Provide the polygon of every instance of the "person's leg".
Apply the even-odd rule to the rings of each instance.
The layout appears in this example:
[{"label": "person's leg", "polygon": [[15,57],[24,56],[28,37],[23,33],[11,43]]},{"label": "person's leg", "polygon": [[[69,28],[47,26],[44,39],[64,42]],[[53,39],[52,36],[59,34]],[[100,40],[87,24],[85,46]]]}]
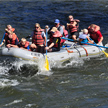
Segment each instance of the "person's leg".
[{"label": "person's leg", "polygon": [[31,44],[30,47],[31,51],[34,51],[32,50],[37,49],[37,46],[35,44]]},{"label": "person's leg", "polygon": [[76,37],[76,35],[72,35],[72,39],[74,40],[78,39]]}]

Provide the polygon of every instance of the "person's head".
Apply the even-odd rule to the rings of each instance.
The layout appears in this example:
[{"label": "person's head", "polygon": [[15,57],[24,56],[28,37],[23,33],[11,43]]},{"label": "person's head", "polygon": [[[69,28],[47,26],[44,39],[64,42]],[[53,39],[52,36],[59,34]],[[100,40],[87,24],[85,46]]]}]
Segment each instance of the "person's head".
[{"label": "person's head", "polygon": [[90,26],[90,30],[92,33],[95,29],[95,24],[91,24]]},{"label": "person's head", "polygon": [[45,29],[48,29],[50,27],[47,25],[46,24]]},{"label": "person's head", "polygon": [[54,34],[56,33],[57,29],[58,28],[54,27],[51,29],[51,33]]},{"label": "person's head", "polygon": [[36,31],[40,31],[41,29],[40,24],[38,23],[35,24],[35,29]]},{"label": "person's head", "polygon": [[88,34],[88,30],[87,29],[83,29],[83,34]]},{"label": "person's head", "polygon": [[55,19],[54,23],[56,28],[57,27],[60,25],[60,20],[59,19]]},{"label": "person's head", "polygon": [[5,27],[9,30],[12,30],[12,26],[11,25],[7,25],[7,27]]},{"label": "person's head", "polygon": [[23,45],[27,44],[26,43],[26,39],[24,38],[22,38],[20,43]]},{"label": "person's head", "polygon": [[11,25],[7,25],[5,29],[6,32],[10,31],[14,31],[16,29],[12,28],[12,26]]},{"label": "person's head", "polygon": [[73,22],[74,20],[73,16],[72,15],[68,15],[70,16],[68,17],[70,22]]},{"label": "person's head", "polygon": [[12,31],[8,31],[8,36],[11,40],[13,37],[13,32]]}]

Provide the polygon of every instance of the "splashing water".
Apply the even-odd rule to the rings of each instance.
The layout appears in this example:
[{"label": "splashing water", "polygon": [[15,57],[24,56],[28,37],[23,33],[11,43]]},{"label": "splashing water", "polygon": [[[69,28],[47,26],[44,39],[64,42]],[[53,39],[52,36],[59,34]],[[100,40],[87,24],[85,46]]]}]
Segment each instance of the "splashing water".
[{"label": "splashing water", "polygon": [[11,80],[2,78],[1,80],[0,78],[0,88],[6,87],[9,86],[14,86],[19,85],[19,82],[16,80]]},{"label": "splashing water", "polygon": [[14,100],[14,101],[10,103],[5,105],[5,106],[9,106],[14,104],[22,102],[22,100]]},{"label": "splashing water", "polygon": [[[39,74],[44,75],[45,75],[49,76],[53,74],[53,72],[51,72],[51,68],[48,70],[50,71],[46,71],[44,64],[45,64],[45,59],[43,58],[39,60],[38,65],[38,70],[37,75],[41,75]],[[50,61],[49,64],[50,66],[49,67],[51,66]]]}]

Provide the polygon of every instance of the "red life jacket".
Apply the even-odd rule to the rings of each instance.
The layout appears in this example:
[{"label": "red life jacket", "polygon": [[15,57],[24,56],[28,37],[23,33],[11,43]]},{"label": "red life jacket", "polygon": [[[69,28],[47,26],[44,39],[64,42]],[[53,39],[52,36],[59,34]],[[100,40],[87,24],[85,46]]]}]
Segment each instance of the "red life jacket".
[{"label": "red life jacket", "polygon": [[44,38],[42,36],[42,30],[40,31],[34,31],[34,34],[32,39],[32,43],[36,44],[37,45],[43,45],[44,43]]},{"label": "red life jacket", "polygon": [[6,35],[5,39],[7,44],[10,44],[15,45],[15,42],[16,38],[19,42],[19,40],[15,33],[13,33],[13,38],[11,39],[8,38],[8,35]]},{"label": "red life jacket", "polygon": [[57,41],[54,45],[53,47],[58,47],[59,45],[58,40],[59,42],[60,37],[62,36],[60,32],[60,30],[59,32],[57,29],[56,34],[52,35],[50,39],[50,43],[52,43],[54,38],[57,37],[58,37]]},{"label": "red life jacket", "polygon": [[79,27],[79,25],[78,24],[74,26],[71,25],[71,22],[69,26],[70,32],[70,33],[77,32]]},{"label": "red life jacket", "polygon": [[29,46],[29,42],[27,40],[24,46],[20,43],[19,46],[25,48],[25,49]]},{"label": "red life jacket", "polygon": [[16,31],[15,30],[15,28],[12,28],[12,32]]}]

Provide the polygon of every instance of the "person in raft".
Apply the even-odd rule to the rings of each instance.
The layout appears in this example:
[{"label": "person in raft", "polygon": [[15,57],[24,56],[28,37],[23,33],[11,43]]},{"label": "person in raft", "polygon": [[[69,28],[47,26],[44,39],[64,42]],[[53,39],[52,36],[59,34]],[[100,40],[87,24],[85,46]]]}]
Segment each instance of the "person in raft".
[{"label": "person in raft", "polygon": [[35,26],[35,30],[33,32],[32,40],[32,44],[30,46],[30,50],[32,51],[41,52],[39,53],[44,53],[45,51],[46,40],[46,36],[44,32],[44,30],[42,30],[39,23],[36,23]]},{"label": "person in raft", "polygon": [[48,32],[50,29],[48,25],[45,25],[45,30],[44,28],[45,35],[47,31]]},{"label": "person in raft", "polygon": [[68,37],[70,39],[77,40],[77,39],[79,35],[79,22],[81,22],[77,19],[74,19],[72,15],[69,15],[68,19],[69,17],[69,23],[67,23],[67,28],[70,34]]},{"label": "person in raft", "polygon": [[87,29],[83,29],[82,32],[84,32],[80,35],[79,36],[79,42],[80,44],[87,43],[92,43],[93,45],[93,41],[91,40],[90,39],[88,35],[88,30]]},{"label": "person in raft", "polygon": [[15,31],[15,27],[14,29],[11,25],[7,25],[5,29],[6,32],[10,31],[14,32]]},{"label": "person in raft", "polygon": [[30,50],[29,43],[31,43],[24,38],[22,38],[18,45],[18,47],[23,49]]},{"label": "person in raft", "polygon": [[103,38],[103,37],[100,31],[100,27],[98,25],[92,24],[88,27],[88,33],[90,34],[90,38],[98,45],[104,45],[102,44]]},{"label": "person in raft", "polygon": [[48,43],[48,47],[44,48],[50,52],[53,52],[60,51],[60,44],[61,38],[60,40],[61,35],[60,31],[58,31],[56,27],[53,27],[50,32],[52,32],[50,34],[50,38]]},{"label": "person in raft", "polygon": [[[63,25],[60,24],[60,20],[59,19],[55,19],[54,24],[58,31],[60,31],[61,35],[61,37],[62,37],[66,36],[64,34],[64,30]],[[62,46],[65,41],[64,39],[61,39],[60,44],[61,48]]]},{"label": "person in raft", "polygon": [[11,47],[18,47],[15,45],[18,45],[19,41],[19,40],[16,34],[9,30],[9,32],[8,30],[1,45],[0,46],[2,46],[5,42],[6,47],[10,48]]}]

